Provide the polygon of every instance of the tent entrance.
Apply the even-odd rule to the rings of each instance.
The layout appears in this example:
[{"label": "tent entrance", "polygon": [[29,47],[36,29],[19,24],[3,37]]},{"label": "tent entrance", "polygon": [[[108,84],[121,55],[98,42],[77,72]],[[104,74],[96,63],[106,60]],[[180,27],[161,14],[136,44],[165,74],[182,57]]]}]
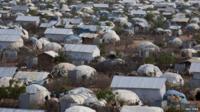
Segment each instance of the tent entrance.
[{"label": "tent entrance", "polygon": [[199,101],[200,101],[200,91],[197,91],[196,95],[195,96],[196,100]]}]

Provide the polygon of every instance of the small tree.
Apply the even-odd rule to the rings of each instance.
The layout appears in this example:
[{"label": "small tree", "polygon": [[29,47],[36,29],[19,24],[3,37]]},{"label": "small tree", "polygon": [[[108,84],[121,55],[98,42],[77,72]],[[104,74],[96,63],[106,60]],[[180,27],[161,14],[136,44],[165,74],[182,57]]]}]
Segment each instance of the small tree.
[{"label": "small tree", "polygon": [[8,87],[0,87],[0,98],[5,99],[3,98],[8,99],[6,98],[15,99],[19,99],[17,98],[21,95],[20,94],[25,92],[25,86],[23,85],[24,86],[19,86],[17,81],[11,80],[10,82],[10,86]]},{"label": "small tree", "polygon": [[103,90],[101,90],[97,91],[96,95],[98,99],[104,99],[109,102],[113,101],[115,96],[112,92],[111,90],[107,89]]},{"label": "small tree", "polygon": [[155,17],[153,13],[149,12],[151,13],[147,13],[147,16],[146,14],[145,19],[149,22],[153,22],[154,21],[154,17]]},{"label": "small tree", "polygon": [[163,28],[165,23],[165,20],[163,16],[159,16],[156,18],[157,19],[153,21],[153,24],[154,28]]},{"label": "small tree", "polygon": [[63,52],[59,52],[59,56],[56,57],[55,60],[56,63],[65,62],[69,62],[70,61],[69,57],[66,56]]}]

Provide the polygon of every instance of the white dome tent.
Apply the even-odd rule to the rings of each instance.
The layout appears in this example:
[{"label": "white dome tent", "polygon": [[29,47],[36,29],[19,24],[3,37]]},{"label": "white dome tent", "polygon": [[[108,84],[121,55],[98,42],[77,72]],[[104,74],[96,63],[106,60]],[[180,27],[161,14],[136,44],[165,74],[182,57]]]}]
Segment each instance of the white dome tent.
[{"label": "white dome tent", "polygon": [[131,91],[127,90],[123,90],[117,89],[119,90],[114,90],[113,93],[115,96],[115,100],[119,102],[123,102],[123,104],[130,105],[142,105],[142,103],[140,99],[137,94]]},{"label": "white dome tent", "polygon": [[172,38],[174,39],[169,40],[169,44],[170,44],[175,47],[181,47],[183,43],[183,41],[179,38],[175,37],[177,38]]},{"label": "white dome tent", "polygon": [[111,43],[115,42],[120,41],[120,37],[119,36],[116,32],[112,30],[109,30],[105,32],[102,39],[103,39],[103,42],[107,43]]},{"label": "white dome tent", "polygon": [[193,55],[194,54],[198,52],[194,49],[190,48],[187,49],[183,49],[181,50],[181,54],[183,57],[187,57],[191,58]]},{"label": "white dome tent", "polygon": [[64,112],[65,109],[71,107],[73,105],[80,105],[95,106],[93,105],[98,106],[103,106],[92,91],[86,88],[80,87],[78,88],[76,88],[69,91],[68,94],[65,95],[61,97],[59,101],[60,101],[61,112]]},{"label": "white dome tent", "polygon": [[32,84],[28,86],[27,85],[25,93],[20,95],[19,99],[20,105],[19,103],[20,107],[21,108],[31,108],[39,105],[43,105],[48,97],[49,99],[50,97],[50,92],[44,87],[36,84]]},{"label": "white dome tent", "polygon": [[75,67],[74,70],[72,70],[69,74],[69,79],[71,79],[71,81],[78,82],[86,80],[90,80],[91,82],[90,78],[91,79],[95,78],[96,72],[97,71],[93,68],[89,66],[85,65],[82,65]]},{"label": "white dome tent", "polygon": [[120,111],[121,112],[164,112],[162,108],[158,107],[143,106],[142,106],[123,106]]},{"label": "white dome tent", "polygon": [[96,111],[90,108],[83,106],[73,106],[65,110],[65,112],[96,112]]},{"label": "white dome tent", "polygon": [[43,45],[41,41],[39,41],[36,37],[32,37],[28,40],[30,40],[33,47],[35,49],[41,50],[43,47]]},{"label": "white dome tent", "polygon": [[149,41],[144,41],[140,43],[138,47],[139,52],[139,56],[144,57],[148,57],[150,53],[153,53],[161,51],[160,50],[160,48],[156,45]]},{"label": "white dome tent", "polygon": [[49,43],[51,42],[46,38],[41,38],[37,40],[41,43],[42,43],[42,46],[45,46]]},{"label": "white dome tent", "polygon": [[191,18],[190,22],[193,23],[200,23],[200,19],[198,17],[194,17],[192,18]]},{"label": "white dome tent", "polygon": [[52,72],[51,71],[52,75],[59,76],[63,76],[67,77],[70,71],[72,71],[76,66],[70,63],[59,63],[58,65],[54,66]]},{"label": "white dome tent", "polygon": [[191,23],[187,25],[186,28],[187,30],[192,31],[198,31],[200,29],[200,25],[199,27],[198,23]]},{"label": "white dome tent", "polygon": [[138,69],[137,72],[141,75],[143,75],[151,77],[160,77],[162,74],[161,70],[156,66],[151,64],[143,64],[145,65],[141,65]]},{"label": "white dome tent", "polygon": [[0,80],[0,87],[9,87],[10,86],[10,82],[12,79],[12,77],[1,77]]},{"label": "white dome tent", "polygon": [[184,85],[184,80],[181,76],[180,74],[170,72],[166,72],[160,77],[162,78],[166,78],[168,83],[170,84],[179,85]]},{"label": "white dome tent", "polygon": [[63,47],[59,44],[54,42],[53,42],[46,44],[44,47],[44,51],[52,51],[59,52],[62,48]]}]

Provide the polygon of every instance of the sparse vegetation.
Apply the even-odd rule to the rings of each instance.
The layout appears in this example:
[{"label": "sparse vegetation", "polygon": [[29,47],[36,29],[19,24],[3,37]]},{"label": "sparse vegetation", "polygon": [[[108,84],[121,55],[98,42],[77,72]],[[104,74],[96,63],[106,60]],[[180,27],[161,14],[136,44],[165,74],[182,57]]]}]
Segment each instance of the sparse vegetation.
[{"label": "sparse vegetation", "polygon": [[114,100],[115,95],[113,94],[111,90],[107,89],[103,90],[101,90],[97,91],[96,95],[98,99],[104,99],[109,102]]}]

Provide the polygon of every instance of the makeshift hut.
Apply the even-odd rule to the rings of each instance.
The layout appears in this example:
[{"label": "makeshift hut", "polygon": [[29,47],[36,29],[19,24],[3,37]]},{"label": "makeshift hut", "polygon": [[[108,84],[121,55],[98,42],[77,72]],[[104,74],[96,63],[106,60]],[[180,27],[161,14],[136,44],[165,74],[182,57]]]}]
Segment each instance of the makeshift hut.
[{"label": "makeshift hut", "polygon": [[118,102],[123,104],[124,105],[142,105],[142,101],[140,99],[137,95],[137,94],[132,91],[128,90],[118,89],[116,90],[113,91],[113,92],[115,96],[115,100]]},{"label": "makeshift hut", "polygon": [[120,41],[120,37],[119,36],[116,32],[112,30],[108,30],[108,31],[104,33],[103,38],[102,38],[104,43],[111,43],[115,42]]},{"label": "makeshift hut", "polygon": [[138,69],[137,72],[141,75],[153,77],[160,77],[162,74],[161,70],[156,66],[151,64],[143,64],[145,65],[141,65]]},{"label": "makeshift hut", "polygon": [[67,94],[63,96],[59,99],[60,103],[60,111],[62,112],[66,111],[64,110],[72,106],[79,105],[95,106],[101,106],[101,105],[97,98],[93,92],[93,91],[90,90],[86,88],[80,87],[78,88],[76,88],[69,91],[68,94]]},{"label": "makeshift hut", "polygon": [[168,43],[174,47],[181,47],[183,43],[183,41],[179,38],[175,37],[175,38],[170,39]]},{"label": "makeshift hut", "polygon": [[166,72],[161,76],[159,77],[164,78],[166,78],[168,83],[174,85],[183,86],[184,84],[184,80],[180,74],[170,72]]},{"label": "makeshift hut", "polygon": [[73,106],[69,108],[64,111],[65,112],[96,112],[96,111],[88,107],[82,106]]},{"label": "makeshift hut", "polygon": [[89,66],[85,65],[81,65],[76,67],[71,71],[69,73],[69,79],[73,82],[82,82],[83,80],[83,82],[88,80],[88,81],[92,82],[91,81],[95,79],[96,71],[95,69]]},{"label": "makeshift hut", "polygon": [[38,108],[36,107],[40,106],[44,105],[45,101],[49,99],[47,98],[50,98],[50,92],[44,87],[36,84],[32,84],[26,87],[26,92],[20,95],[19,100],[19,107],[22,108]]},{"label": "makeshift hut", "polygon": [[57,64],[57,65],[53,67],[51,74],[54,76],[63,76],[68,77],[70,71],[74,70],[74,69],[76,66],[72,64],[68,63],[61,63]]},{"label": "makeshift hut", "polygon": [[121,112],[164,112],[164,110],[163,109],[159,107],[145,106],[123,106],[120,111]]},{"label": "makeshift hut", "polygon": [[54,42],[53,42],[46,44],[44,47],[44,51],[52,51],[59,52],[62,48],[63,47],[59,44]]},{"label": "makeshift hut", "polygon": [[168,90],[164,96],[163,100],[167,100],[169,103],[179,103],[177,104],[182,103],[188,103],[188,101],[185,95],[182,93],[178,91],[174,90]]},{"label": "makeshift hut", "polygon": [[152,54],[156,53],[160,51],[160,48],[156,45],[149,41],[144,41],[140,43],[138,47],[139,55],[141,57],[147,57]]}]

